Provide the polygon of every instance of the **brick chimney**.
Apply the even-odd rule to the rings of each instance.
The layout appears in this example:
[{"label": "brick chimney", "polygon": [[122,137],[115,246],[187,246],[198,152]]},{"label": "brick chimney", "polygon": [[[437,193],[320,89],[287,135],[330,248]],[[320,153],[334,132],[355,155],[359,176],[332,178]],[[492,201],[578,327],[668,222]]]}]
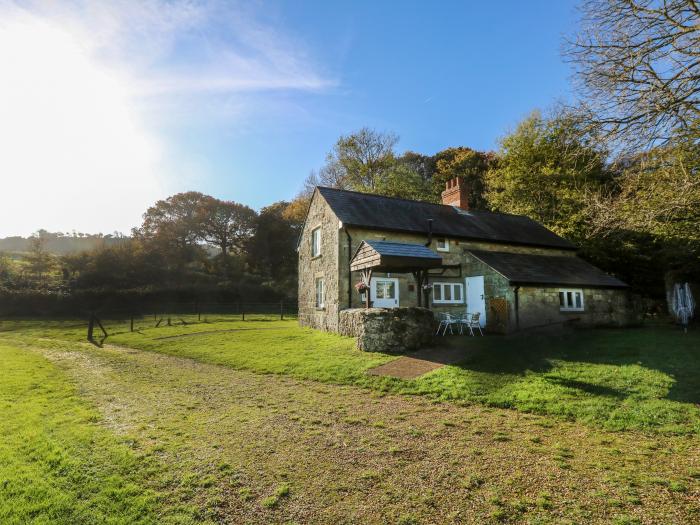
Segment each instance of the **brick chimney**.
[{"label": "brick chimney", "polygon": [[454,206],[465,210],[469,210],[468,193],[467,185],[462,177],[456,177],[446,181],[446,189],[441,193],[442,200],[442,204],[447,205]]}]

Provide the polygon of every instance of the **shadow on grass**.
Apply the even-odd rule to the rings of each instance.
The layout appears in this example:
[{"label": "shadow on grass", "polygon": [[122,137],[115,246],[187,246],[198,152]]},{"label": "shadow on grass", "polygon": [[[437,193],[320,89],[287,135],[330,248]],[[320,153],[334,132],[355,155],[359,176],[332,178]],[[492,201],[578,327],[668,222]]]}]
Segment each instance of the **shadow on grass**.
[{"label": "shadow on grass", "polygon": [[[700,332],[696,330],[685,333],[672,327],[655,326],[635,329],[611,329],[571,330],[557,334],[475,338],[463,343],[450,341],[449,345],[464,344],[470,347],[470,355],[456,366],[463,370],[492,376],[490,380],[480,385],[493,393],[513,383],[521,382],[527,374],[542,375],[546,382],[565,388],[578,390],[592,395],[623,400],[632,395],[638,398],[663,399],[696,405],[700,403]],[[608,366],[621,367],[619,370],[609,370]],[[635,367],[626,370],[622,367]]]},{"label": "shadow on grass", "polygon": [[623,399],[627,397],[627,393],[622,390],[597,384],[581,381],[556,377],[545,377],[546,381],[557,385],[566,388],[578,390],[585,393],[598,396],[612,397],[618,399]]}]

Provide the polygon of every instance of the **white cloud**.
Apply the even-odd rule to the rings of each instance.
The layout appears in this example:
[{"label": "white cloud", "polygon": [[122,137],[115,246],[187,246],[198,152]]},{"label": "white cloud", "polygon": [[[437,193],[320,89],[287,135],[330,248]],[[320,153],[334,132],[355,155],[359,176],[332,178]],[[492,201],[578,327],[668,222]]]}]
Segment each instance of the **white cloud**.
[{"label": "white cloud", "polygon": [[320,91],[335,84],[317,71],[301,45],[231,2],[167,2],[160,0],[97,2],[31,2],[20,5],[0,1],[0,235],[27,234],[39,228],[96,232],[125,231],[137,223],[146,206],[182,187],[181,168],[173,164],[168,145],[155,130],[164,123],[173,125],[171,110],[176,107],[180,116],[205,112],[235,118],[248,109],[235,95],[272,90]]}]

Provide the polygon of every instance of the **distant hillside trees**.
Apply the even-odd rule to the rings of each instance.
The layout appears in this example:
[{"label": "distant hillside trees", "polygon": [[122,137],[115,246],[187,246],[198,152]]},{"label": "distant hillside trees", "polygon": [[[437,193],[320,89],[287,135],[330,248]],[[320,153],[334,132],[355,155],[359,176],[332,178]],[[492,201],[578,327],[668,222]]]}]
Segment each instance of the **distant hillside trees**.
[{"label": "distant hillside trees", "polygon": [[[47,251],[55,255],[61,255],[89,250],[99,247],[119,244],[125,238],[123,234],[116,232],[112,234],[89,234],[78,232],[49,232],[42,229],[37,232],[33,235],[41,238]],[[0,252],[29,252],[31,243],[31,237],[13,236],[0,239]]]},{"label": "distant hillside trees", "polygon": [[131,238],[121,238],[118,244],[104,244],[88,250],[57,256],[47,251],[47,238],[54,238],[48,232],[38,234],[30,239],[30,246],[13,260],[0,254],[0,303],[12,311],[31,311],[32,305],[41,304],[45,308],[55,299],[60,308],[60,297],[89,297],[92,306],[132,303],[136,309],[144,301],[220,301],[267,302],[283,299],[292,300],[296,294],[296,238],[300,222],[289,219],[286,213],[289,203],[280,202],[263,209],[260,214],[243,204],[221,200],[196,192],[185,192],[157,202],[144,213],[142,224],[133,230]]}]

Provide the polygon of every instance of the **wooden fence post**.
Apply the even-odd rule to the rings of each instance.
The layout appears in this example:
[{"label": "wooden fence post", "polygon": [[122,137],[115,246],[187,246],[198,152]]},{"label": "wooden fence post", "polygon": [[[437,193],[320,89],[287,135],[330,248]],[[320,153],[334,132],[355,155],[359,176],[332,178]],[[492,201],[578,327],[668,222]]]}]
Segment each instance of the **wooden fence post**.
[{"label": "wooden fence post", "polygon": [[89,320],[87,338],[88,342],[93,340],[94,320],[94,314],[91,313]]},{"label": "wooden fence post", "polygon": [[130,318],[130,332],[133,332],[134,330],[134,318],[133,314]]},{"label": "wooden fence post", "polygon": [[284,318],[284,306],[283,301],[280,301],[280,320],[283,320]]}]

